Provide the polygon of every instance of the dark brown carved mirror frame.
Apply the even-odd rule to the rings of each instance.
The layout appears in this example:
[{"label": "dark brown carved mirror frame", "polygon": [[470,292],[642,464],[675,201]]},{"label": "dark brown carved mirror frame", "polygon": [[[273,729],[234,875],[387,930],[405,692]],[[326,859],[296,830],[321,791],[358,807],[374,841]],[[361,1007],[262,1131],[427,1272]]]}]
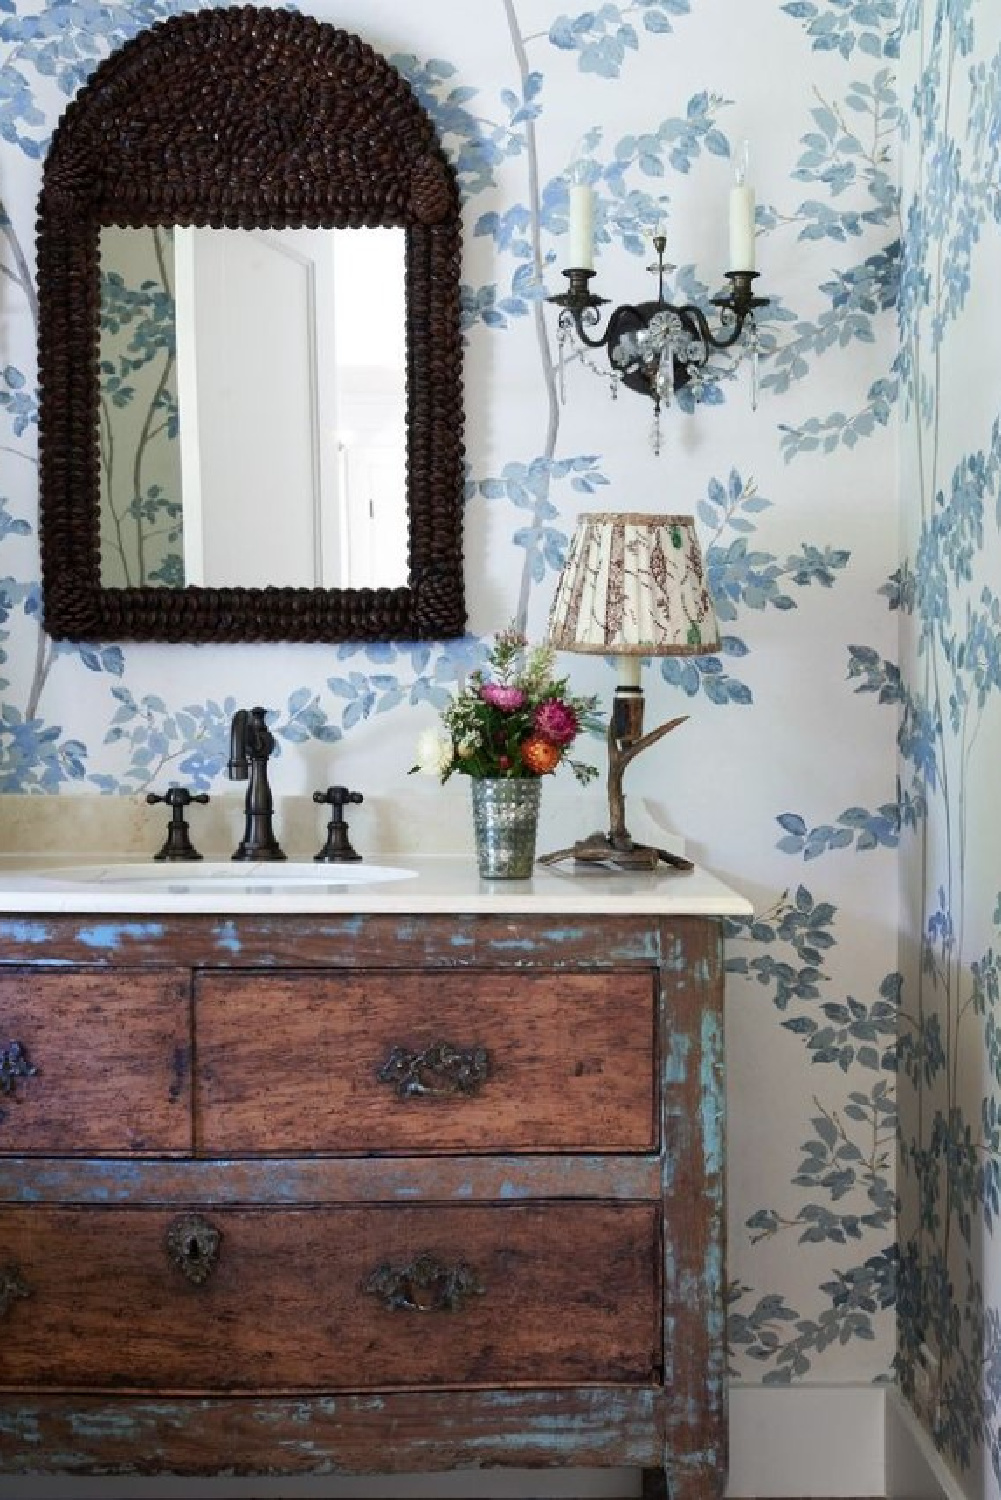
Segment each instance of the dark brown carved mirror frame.
[{"label": "dark brown carved mirror frame", "polygon": [[[305,15],[248,7],[181,14],[136,36],[98,67],[57,126],[45,166],[38,224],[41,533],[44,623],[51,636],[72,640],[247,641],[363,641],[441,638],[461,634],[465,623],[461,537],[463,477],[459,203],[455,177],[439,145],[434,125],[400,73],[358,37]],[[365,589],[273,588],[102,588],[99,548],[99,228],[103,223],[134,227],[170,224],[249,228],[388,226],[406,230],[407,470],[410,535],[408,587]],[[275,524],[281,526],[282,496],[275,496]]]}]

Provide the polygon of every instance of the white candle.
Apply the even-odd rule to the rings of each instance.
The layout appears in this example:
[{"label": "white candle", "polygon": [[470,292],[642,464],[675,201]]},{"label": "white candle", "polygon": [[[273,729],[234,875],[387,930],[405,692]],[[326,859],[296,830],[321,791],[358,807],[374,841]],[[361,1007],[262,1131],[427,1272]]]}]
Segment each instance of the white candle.
[{"label": "white candle", "polygon": [[728,271],[754,272],[756,268],[755,257],[755,195],[747,180],[749,161],[749,143],[745,140],[736,163],[735,184],[730,193],[729,216],[729,256]]},{"label": "white candle", "polygon": [[573,183],[569,189],[569,267],[576,269],[594,269],[593,241],[593,219],[594,195],[590,185]]},{"label": "white candle", "polygon": [[729,211],[729,259],[728,270],[750,272],[755,271],[755,196],[753,188],[745,184],[738,184],[731,189]]}]

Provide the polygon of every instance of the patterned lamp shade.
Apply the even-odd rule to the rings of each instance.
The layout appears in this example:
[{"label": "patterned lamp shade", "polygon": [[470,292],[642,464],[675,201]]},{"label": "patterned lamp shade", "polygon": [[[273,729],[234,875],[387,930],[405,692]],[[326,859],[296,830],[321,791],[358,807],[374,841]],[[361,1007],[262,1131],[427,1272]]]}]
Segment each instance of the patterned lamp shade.
[{"label": "patterned lamp shade", "polygon": [[702,557],[692,517],[628,513],[588,513],[580,515],[550,613],[548,640],[558,651],[614,655],[708,655],[719,649],[719,633],[714,607],[705,581]]}]

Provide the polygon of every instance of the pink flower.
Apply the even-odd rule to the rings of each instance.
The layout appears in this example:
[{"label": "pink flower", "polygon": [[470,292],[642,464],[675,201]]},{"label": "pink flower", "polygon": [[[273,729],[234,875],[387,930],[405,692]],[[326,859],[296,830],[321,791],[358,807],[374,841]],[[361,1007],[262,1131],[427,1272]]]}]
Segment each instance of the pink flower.
[{"label": "pink flower", "polygon": [[534,727],[541,737],[558,746],[565,746],[571,743],[576,736],[580,727],[577,715],[573,708],[560,700],[552,699],[542,703],[536,708],[534,716]]},{"label": "pink flower", "polygon": [[525,700],[525,693],[519,688],[493,683],[485,683],[480,686],[480,697],[490,705],[503,711],[510,712],[520,709],[523,705]]}]

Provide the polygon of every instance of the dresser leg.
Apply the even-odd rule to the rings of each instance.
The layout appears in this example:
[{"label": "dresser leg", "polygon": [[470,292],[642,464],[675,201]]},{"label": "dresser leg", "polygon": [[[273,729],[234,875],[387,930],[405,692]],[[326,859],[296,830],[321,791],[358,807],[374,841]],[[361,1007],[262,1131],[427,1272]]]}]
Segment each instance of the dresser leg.
[{"label": "dresser leg", "polygon": [[717,1474],[710,1470],[679,1470],[670,1481],[667,1471],[662,1469],[642,1469],[642,1500],[721,1500],[724,1486]]}]

